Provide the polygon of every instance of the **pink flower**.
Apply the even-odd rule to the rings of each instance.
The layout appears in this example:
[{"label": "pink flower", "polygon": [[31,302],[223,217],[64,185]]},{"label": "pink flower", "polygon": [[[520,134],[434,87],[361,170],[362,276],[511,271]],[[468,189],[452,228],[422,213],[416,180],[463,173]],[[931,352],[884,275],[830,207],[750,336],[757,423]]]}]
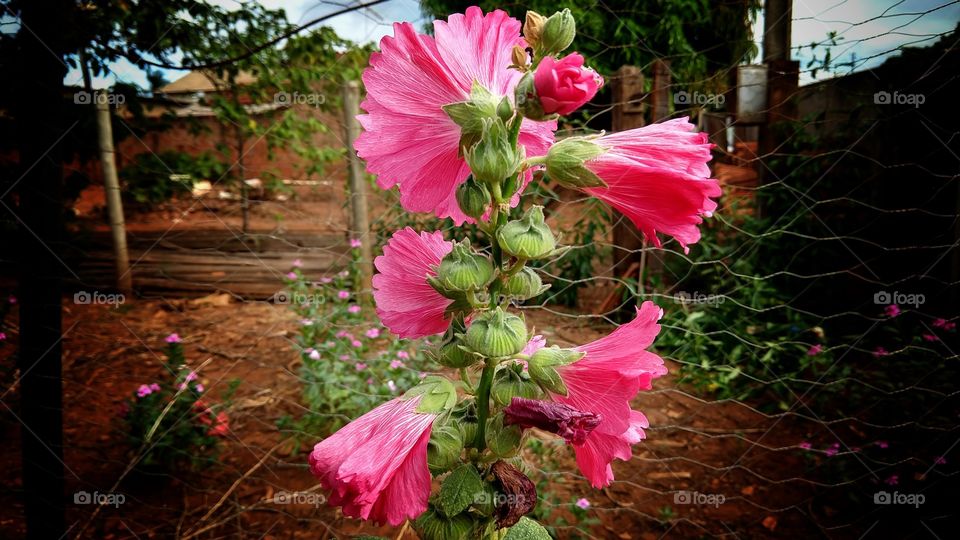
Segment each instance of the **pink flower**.
[{"label": "pink flower", "polygon": [[339,359],[342,361],[347,361],[351,360],[351,357],[349,355],[345,354],[341,355],[340,354]]},{"label": "pink flower", "polygon": [[808,450],[812,448],[812,446],[810,442],[805,441],[798,444],[799,448],[806,450]]},{"label": "pink flower", "polygon": [[591,431],[595,429],[601,421],[600,415],[578,410],[566,404],[517,397],[513,397],[509,406],[503,408],[504,418],[504,425],[518,425],[524,428],[533,427],[559,435],[572,445],[577,446],[584,444]]},{"label": "pink flower", "polygon": [[712,159],[707,134],[693,131],[696,127],[684,117],[640,128],[605,135],[593,141],[609,151],[585,163],[586,167],[606,183],[606,187],[586,188],[585,192],[604,201],[627,216],[655,246],[662,246],[655,233],[661,232],[675,237],[687,253],[687,244],[696,243],[700,237],[698,226],[702,221],[702,216],[710,216],[718,205],[712,198],[721,196],[721,190],[716,180],[711,178],[707,162]]},{"label": "pink flower", "polygon": [[829,448],[825,450],[825,455],[829,456],[827,457],[832,457],[838,454],[840,446],[840,444],[838,443],[833,443]]},{"label": "pink flower", "polygon": [[353,336],[350,332],[343,330],[339,331],[334,335],[338,338],[346,338],[352,340],[353,340]]},{"label": "pink flower", "polygon": [[392,369],[398,369],[403,367],[406,365],[400,360],[392,360],[388,366]]},{"label": "pink flower", "polygon": [[408,359],[410,354],[406,351],[401,350],[397,352],[396,356],[401,359]]},{"label": "pink flower", "polygon": [[576,506],[584,510],[589,508],[591,504],[590,503],[586,498],[581,498],[576,501]]},{"label": "pink flower", "polygon": [[182,342],[182,340],[180,336],[176,333],[172,333],[165,338],[165,342],[169,344],[178,343]]},{"label": "pink flower", "polygon": [[534,335],[528,342],[522,351],[521,354],[529,356],[545,346],[546,342],[545,338],[541,335]]},{"label": "pink flower", "polygon": [[939,341],[939,339],[936,335],[927,333],[922,333],[922,337],[925,341],[932,342]]},{"label": "pink flower", "polygon": [[303,351],[307,353],[307,354],[309,358],[316,361],[316,360],[320,360],[321,357],[320,352],[313,348],[308,348]]},{"label": "pink flower", "polygon": [[16,304],[17,302],[17,298],[13,295],[12,294],[8,296],[8,302],[11,304]]},{"label": "pink flower", "polygon": [[568,396],[552,395],[553,399],[579,410],[599,415],[602,422],[587,436],[583,445],[574,445],[577,463],[581,471],[595,488],[607,486],[614,478],[611,466],[613,459],[629,460],[632,455],[631,445],[645,438],[644,428],[650,427],[644,414],[630,409],[630,401],[639,391],[650,388],[652,379],[668,373],[662,359],[655,354],[646,350],[653,342],[660,329],[657,323],[663,311],[651,302],[644,302],[633,321],[623,325],[607,336],[578,348],[586,356],[571,364],[557,369],[568,391]]},{"label": "pink flower", "polygon": [[544,113],[550,114],[568,115],[593,98],[603,83],[603,79],[592,69],[583,67],[584,59],[579,53],[572,53],[562,59],[556,60],[549,56],[542,59],[534,74],[534,85]]},{"label": "pink flower", "polygon": [[885,480],[885,483],[891,486],[896,486],[899,482],[899,476],[895,474],[894,474],[890,476]]},{"label": "pink flower", "polygon": [[362,246],[362,242],[358,239],[350,239],[349,243],[351,248],[359,248]]},{"label": "pink flower", "polygon": [[885,313],[888,317],[892,318],[896,317],[901,314],[901,310],[897,304],[891,304],[885,307]]},{"label": "pink flower", "polygon": [[872,353],[875,358],[879,358],[880,357],[889,355],[889,352],[883,347],[881,346],[877,346]]},{"label": "pink flower", "polygon": [[328,284],[332,282],[332,278],[326,277],[324,277],[320,280],[322,284]]},{"label": "pink flower", "polygon": [[361,309],[362,308],[358,305],[350,305],[348,308],[348,312],[352,314],[360,313]]},{"label": "pink flower", "polygon": [[943,456],[937,456],[934,462],[935,465],[945,465],[947,462],[946,458]]},{"label": "pink flower", "polygon": [[879,448],[884,449],[885,449],[889,447],[889,443],[888,442],[883,440],[880,440],[875,442],[875,443]]},{"label": "pink flower", "polygon": [[199,393],[200,393],[204,392],[205,386],[204,388],[203,384],[198,384],[196,385],[195,386],[195,390]]},{"label": "pink flower", "polygon": [[348,291],[344,290],[340,290],[337,294],[338,298],[344,300],[349,298],[350,297],[350,293]]},{"label": "pink flower", "polygon": [[149,389],[154,392],[157,392],[161,390],[160,384],[156,383],[152,383],[149,385]]},{"label": "pink flower", "polygon": [[[499,10],[486,14],[478,7],[469,7],[464,14],[452,14],[447,21],[434,21],[434,36],[417,33],[411,23],[394,23],[394,36],[385,36],[380,43],[380,52],[373,53],[362,78],[368,94],[361,107],[368,113],[357,118],[365,129],[356,142],[357,153],[367,161],[367,171],[377,175],[377,184],[385,190],[399,184],[401,204],[409,212],[433,212],[440,218],[451,217],[457,225],[468,219],[460,210],[455,198],[456,187],[467,178],[470,169],[460,155],[460,129],[442,109],[443,105],[467,101],[474,81],[495,95],[512,97],[521,73],[510,68],[512,47],[526,45],[520,34],[521,23]],[[528,157],[544,155],[553,141],[556,123],[523,120],[519,141]],[[519,198],[515,196],[511,204],[517,205]]]},{"label": "pink flower", "polygon": [[366,370],[367,366],[365,363],[359,362],[355,364],[355,368],[357,372],[361,371]]},{"label": "pink flower", "polygon": [[397,391],[397,387],[394,381],[393,380],[389,380],[388,379],[387,384],[388,389],[392,392],[396,392]]},{"label": "pink flower", "polygon": [[367,330],[365,334],[368,338],[374,339],[380,336],[380,330],[376,328],[372,328],[368,330]]},{"label": "pink flower", "polygon": [[935,328],[943,328],[947,325],[947,321],[945,319],[941,318],[937,318],[932,321],[932,326]]},{"label": "pink flower", "polygon": [[361,341],[357,340],[352,340],[351,343],[352,346],[356,348],[359,348],[363,346],[363,344]]},{"label": "pink flower", "polygon": [[137,391],[137,395],[140,399],[154,392],[147,384],[143,384],[138,387]]},{"label": "pink flower", "polygon": [[372,277],[377,314],[384,326],[401,338],[417,338],[445,332],[449,325],[449,320],[443,315],[452,301],[442,296],[426,282],[427,275],[436,276],[435,268],[444,256],[452,250],[452,243],[444,240],[441,232],[417,232],[408,227],[395,232],[383,249],[383,255],[376,257],[374,263],[379,273]]},{"label": "pink flower", "polygon": [[823,347],[822,344],[814,344],[808,349],[806,354],[809,356],[814,356],[819,354],[823,351]]},{"label": "pink flower", "polygon": [[419,414],[415,410],[421,400],[420,396],[407,400],[393,399],[358,418],[315,446],[309,457],[310,470],[330,493],[329,504],[343,507],[343,515],[397,526],[407,519],[412,519],[426,511],[431,485],[431,478],[427,465],[427,447],[435,414]]},{"label": "pink flower", "polygon": [[301,259],[297,258],[292,261],[292,267],[296,268],[300,268],[304,265],[303,264]]},{"label": "pink flower", "polygon": [[3,332],[0,332],[0,341],[4,341],[7,339],[7,335]]}]

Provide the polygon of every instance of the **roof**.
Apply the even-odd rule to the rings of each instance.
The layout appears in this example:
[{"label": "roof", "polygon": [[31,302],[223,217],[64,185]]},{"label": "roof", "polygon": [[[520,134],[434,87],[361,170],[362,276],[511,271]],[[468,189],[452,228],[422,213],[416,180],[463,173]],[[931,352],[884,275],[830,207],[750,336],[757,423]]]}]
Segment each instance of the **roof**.
[{"label": "roof", "polygon": [[[197,71],[192,71],[182,77],[158,89],[158,92],[166,94],[181,94],[203,92],[212,92],[217,90],[215,82],[219,82],[223,85],[223,79],[216,78],[207,72]],[[245,85],[250,84],[256,81],[256,77],[252,74],[246,71],[242,71],[238,73],[236,81],[238,85]]]}]

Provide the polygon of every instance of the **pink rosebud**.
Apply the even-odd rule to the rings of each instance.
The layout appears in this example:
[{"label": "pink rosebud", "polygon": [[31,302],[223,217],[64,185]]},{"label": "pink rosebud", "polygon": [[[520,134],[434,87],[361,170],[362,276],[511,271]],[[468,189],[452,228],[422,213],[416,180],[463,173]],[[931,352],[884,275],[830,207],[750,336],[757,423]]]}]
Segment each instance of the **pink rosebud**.
[{"label": "pink rosebud", "polygon": [[298,258],[293,260],[292,265],[295,268],[300,268],[304,265],[301,259]]},{"label": "pink rosebud", "polygon": [[545,114],[553,114],[568,115],[593,98],[603,83],[603,79],[592,69],[583,67],[584,59],[579,53],[572,53],[559,60],[549,56],[542,59],[534,75],[534,86],[541,105]]},{"label": "pink rosebud", "polygon": [[589,508],[590,506],[590,502],[585,498],[581,498],[576,501],[576,506],[584,510]]},{"label": "pink rosebud", "polygon": [[524,428],[535,427],[559,435],[569,443],[575,446],[583,445],[589,433],[601,423],[600,415],[582,411],[568,405],[563,404],[517,397],[513,397],[510,405],[504,409],[504,425],[518,425]]},{"label": "pink rosebud", "polygon": [[137,395],[140,399],[152,393],[154,391],[148,385],[143,384],[138,387],[137,391]]},{"label": "pink rosebud", "polygon": [[380,330],[376,328],[371,328],[365,333],[366,337],[373,339],[377,338],[380,334]]},{"label": "pink rosebud", "polygon": [[176,333],[172,333],[165,338],[165,342],[169,344],[178,343],[182,341],[181,337]]},{"label": "pink rosebud", "polygon": [[342,290],[337,293],[338,298],[344,300],[349,298],[350,297],[350,293],[346,290]]},{"label": "pink rosebud", "polygon": [[350,247],[353,248],[359,248],[362,246],[362,242],[358,239],[350,239]]},{"label": "pink rosebud", "polygon": [[361,416],[315,446],[309,457],[310,470],[330,493],[329,503],[341,507],[344,514],[350,517],[370,520],[395,526],[426,512],[431,486],[431,477],[427,464],[427,448],[436,414],[422,414],[415,411],[423,396],[418,396],[407,400],[396,398]]},{"label": "pink rosebud", "polygon": [[353,304],[348,307],[348,312],[352,314],[355,314],[360,313],[361,309],[362,308],[358,305]]},{"label": "pink rosebud", "polygon": [[891,304],[885,307],[885,314],[889,317],[894,318],[901,314],[901,310],[897,304]]}]

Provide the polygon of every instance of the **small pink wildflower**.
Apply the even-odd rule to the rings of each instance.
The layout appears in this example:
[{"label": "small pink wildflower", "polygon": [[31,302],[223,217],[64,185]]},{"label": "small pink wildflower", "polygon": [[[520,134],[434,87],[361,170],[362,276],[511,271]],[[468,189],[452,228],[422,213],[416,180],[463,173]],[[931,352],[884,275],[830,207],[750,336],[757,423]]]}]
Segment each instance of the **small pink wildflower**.
[{"label": "small pink wildflower", "polygon": [[889,447],[889,443],[887,441],[881,440],[875,443],[879,448],[884,449],[888,448]]},{"label": "small pink wildflower", "polygon": [[143,384],[138,387],[137,392],[137,397],[141,398],[145,397],[153,392],[153,390],[147,384]]},{"label": "small pink wildflower", "polygon": [[885,314],[889,317],[894,318],[901,314],[901,310],[897,304],[891,304],[885,307]]},{"label": "small pink wildflower", "polygon": [[320,280],[322,284],[328,284],[332,282],[332,278],[326,277],[324,277]]},{"label": "small pink wildflower", "polygon": [[189,382],[193,381],[197,379],[197,373],[194,371],[190,371],[185,378],[185,382]]},{"label": "small pink wildflower", "polygon": [[936,465],[944,465],[948,462],[944,456],[938,456],[934,461],[935,466]]},{"label": "small pink wildflower", "polygon": [[359,362],[355,364],[355,368],[357,372],[362,371],[366,369],[368,365],[362,362]]},{"label": "small pink wildflower", "polygon": [[823,351],[823,347],[822,344],[815,344],[808,349],[806,354],[809,356],[814,356],[819,354]]},{"label": "small pink wildflower", "polygon": [[353,248],[359,248],[362,246],[362,242],[358,239],[353,238],[355,239],[350,239],[350,247]]},{"label": "small pink wildflower", "polygon": [[407,351],[402,350],[397,352],[396,356],[401,359],[409,359],[409,355]]},{"label": "small pink wildflower", "polygon": [[348,311],[349,313],[354,314],[360,313],[361,309],[362,308],[358,305],[354,304],[348,307]]},{"label": "small pink wildflower", "polygon": [[196,385],[195,386],[195,390],[199,393],[203,393],[205,388],[203,384],[198,384]]},{"label": "small pink wildflower", "polygon": [[365,333],[366,337],[373,339],[374,339],[380,336],[380,330],[376,328],[371,328]]},{"label": "small pink wildflower", "polygon": [[4,341],[7,339],[7,335],[3,332],[0,332],[0,341]]},{"label": "small pink wildflower", "polygon": [[804,441],[798,444],[799,448],[806,450],[810,450],[812,448],[812,444],[808,441]]},{"label": "small pink wildflower", "polygon": [[939,341],[939,338],[935,335],[927,333],[923,333],[925,334],[922,334],[922,338],[926,341],[930,342],[934,342]]},{"label": "small pink wildflower", "polygon": [[387,384],[388,389],[392,392],[396,392],[397,391],[397,387],[394,381],[393,380],[389,380],[388,379]]},{"label": "small pink wildflower", "polygon": [[165,338],[165,342],[169,344],[179,343],[182,342],[182,338],[176,333],[172,333]]},{"label": "small pink wildflower", "polygon": [[342,354],[344,355],[340,355],[339,358],[342,361],[347,361],[351,360],[351,356],[346,354]]},{"label": "small pink wildflower", "polygon": [[151,383],[149,386],[150,390],[154,391],[152,392],[157,392],[161,390],[161,388],[159,384],[157,383]]},{"label": "small pink wildflower", "polygon": [[582,509],[588,509],[591,505],[589,501],[585,498],[581,498],[576,501],[576,506]]},{"label": "small pink wildflower", "polygon": [[357,340],[353,340],[351,343],[352,346],[356,348],[359,348],[363,346],[363,344],[361,341]]},{"label": "small pink wildflower", "polygon": [[340,290],[337,294],[338,298],[344,300],[348,299],[350,297],[350,293],[348,291],[344,290]]},{"label": "small pink wildflower", "polygon": [[880,346],[877,346],[872,353],[872,354],[875,358],[879,358],[890,354],[884,347]]},{"label": "small pink wildflower", "polygon": [[885,480],[885,483],[891,486],[893,486],[898,485],[899,481],[899,476],[895,474],[894,474],[890,476]]},{"label": "small pink wildflower", "polygon": [[392,369],[397,369],[402,368],[406,365],[400,360],[392,360],[388,366]]},{"label": "small pink wildflower", "polygon": [[295,280],[297,279],[297,275],[295,272],[291,271],[286,274],[286,277],[291,280]]},{"label": "small pink wildflower", "polygon": [[292,267],[296,268],[300,268],[304,265],[301,259],[297,258],[298,259],[294,259],[292,263]]}]

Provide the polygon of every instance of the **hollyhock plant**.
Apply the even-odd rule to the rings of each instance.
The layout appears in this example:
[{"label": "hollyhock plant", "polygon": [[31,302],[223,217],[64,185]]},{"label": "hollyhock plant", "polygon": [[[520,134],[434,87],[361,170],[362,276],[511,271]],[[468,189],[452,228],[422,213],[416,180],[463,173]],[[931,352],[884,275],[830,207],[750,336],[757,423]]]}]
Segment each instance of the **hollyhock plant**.
[{"label": "hollyhock plant", "polygon": [[391,332],[403,338],[418,338],[444,332],[450,324],[444,315],[452,301],[439,293],[426,282],[426,277],[436,275],[435,267],[439,265],[442,258],[452,250],[454,244],[444,240],[441,232],[416,232],[410,227],[395,232],[383,249],[384,254],[375,258],[374,265],[379,273],[373,277],[373,294],[376,304],[376,311],[382,322]]},{"label": "hollyhock plant", "polygon": [[309,457],[310,470],[331,493],[330,504],[343,507],[343,513],[347,516],[398,525],[407,519],[417,517],[427,509],[427,502],[430,492],[430,474],[427,468],[427,448],[435,415],[417,412],[422,396],[409,399],[394,399],[376,408],[352,422],[315,446]]},{"label": "hollyhock plant", "polygon": [[[448,21],[434,21],[434,36],[417,33],[411,23],[394,23],[394,35],[384,37],[380,44],[381,52],[371,54],[370,65],[362,74],[368,97],[360,106],[368,113],[357,118],[365,130],[356,142],[357,154],[367,161],[368,172],[378,175],[377,184],[384,189],[399,185],[401,205],[410,212],[431,212],[441,218],[450,217],[459,225],[467,219],[456,201],[456,189],[471,172],[461,153],[461,128],[444,111],[443,106],[469,101],[476,83],[499,101],[504,96],[511,97],[522,74],[509,68],[514,46],[527,46],[520,34],[520,22],[499,10],[484,14],[479,7],[471,7],[463,14],[450,15]],[[529,157],[543,155],[554,139],[555,122],[536,122],[525,119],[520,127],[519,141]]]}]

